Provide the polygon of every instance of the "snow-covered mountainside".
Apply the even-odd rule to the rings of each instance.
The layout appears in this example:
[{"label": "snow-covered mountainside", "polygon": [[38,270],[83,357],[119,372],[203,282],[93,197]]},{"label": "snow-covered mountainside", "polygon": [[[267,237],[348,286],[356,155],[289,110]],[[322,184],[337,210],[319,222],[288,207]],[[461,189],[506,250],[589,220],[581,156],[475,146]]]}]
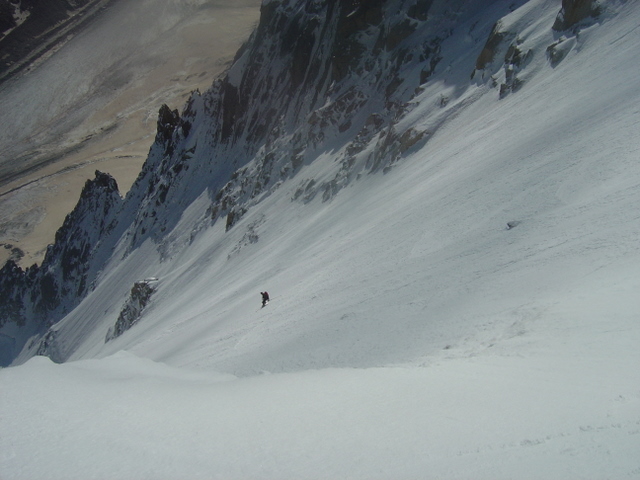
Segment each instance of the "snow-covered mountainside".
[{"label": "snow-covered mountainside", "polygon": [[[490,6],[477,2],[327,2],[263,2],[259,26],[228,72],[204,94],[195,92],[181,113],[163,107],[159,114],[157,135],[141,174],[124,201],[118,199],[115,183],[99,173],[89,182],[74,212],[70,214],[41,266],[22,271],[9,261],[0,274],[1,322],[26,326],[6,336],[15,342],[14,357],[30,336],[41,334],[73,309],[98,282],[107,264],[116,264],[150,240],[161,262],[165,262],[213,224],[222,223],[228,232],[251,208],[276,191],[298,203],[328,202],[354,180],[370,173],[387,172],[411,149],[425,145],[438,128],[487,91],[487,85],[499,85],[500,97],[521,85],[527,54],[519,45],[519,25],[511,28],[500,20],[517,6],[513,3],[493,2]],[[63,362],[77,346],[53,347],[57,326],[40,342],[32,338],[24,354],[46,353]],[[187,209],[198,209],[188,225],[177,226]],[[421,105],[419,122],[411,112]],[[126,279],[128,289],[139,278]],[[555,20],[559,10],[555,5],[551,14]]]},{"label": "snow-covered mountainside", "polygon": [[[638,478],[640,437],[639,351],[640,165],[638,161],[640,9],[638,2],[574,0],[430,0],[324,1],[264,0],[259,25],[224,77],[204,93],[194,92],[182,112],[160,109],[156,139],[137,181],[123,200],[112,178],[97,171],[57,235],[42,264],[23,271],[10,261],[0,273],[1,362],[15,366],[0,371],[0,410],[13,413],[0,421],[6,478],[64,478],[66,461],[87,476],[119,478]],[[75,425],[92,420],[102,436],[90,438]],[[273,301],[260,309],[260,292],[267,289]],[[34,448],[39,451],[38,462],[27,461]],[[47,405],[58,413],[48,420]]]}]

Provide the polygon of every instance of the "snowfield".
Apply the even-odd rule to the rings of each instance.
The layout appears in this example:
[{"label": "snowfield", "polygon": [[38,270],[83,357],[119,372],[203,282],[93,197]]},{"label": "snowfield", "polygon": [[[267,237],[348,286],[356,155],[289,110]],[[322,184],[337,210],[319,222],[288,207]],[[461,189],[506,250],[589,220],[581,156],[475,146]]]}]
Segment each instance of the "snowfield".
[{"label": "snowfield", "polygon": [[[569,41],[565,59],[552,69],[544,50],[560,36],[550,30],[560,2],[533,0],[507,18],[523,25],[523,44],[535,51],[525,86],[501,99],[489,84],[472,82],[458,99],[462,107],[426,143],[418,144],[386,174],[377,173],[352,183],[329,202],[292,202],[301,178],[318,178],[334,162],[329,151],[254,207],[227,233],[222,222],[194,234],[193,225],[208,202],[204,195],[185,210],[161,256],[149,241],[122,261],[123,251],[116,251],[97,288],[57,326],[61,344],[72,353],[69,363],[58,365],[41,356],[0,371],[0,469],[1,479],[242,479],[246,478],[595,479],[640,478],[640,333],[640,61],[640,3],[611,1],[603,17]],[[104,342],[132,282],[157,276],[157,291],[140,321],[120,337]],[[405,122],[419,125],[433,121],[433,90],[447,91],[469,80],[452,65],[450,77],[428,87]],[[259,291],[269,291],[271,303],[261,310]]]},{"label": "snowfield", "polygon": [[480,358],[451,359],[425,367],[319,369],[236,379],[218,374],[177,369],[122,353],[100,360],[84,360],[59,366],[39,356],[20,368],[3,371],[3,383],[20,389],[21,405],[9,405],[22,414],[3,419],[3,436],[14,436],[2,449],[2,465],[22,465],[6,478],[402,478],[633,478],[637,473],[637,408],[637,390],[628,385],[625,362],[618,362],[618,374],[602,367],[599,351],[595,360],[567,362],[565,358],[484,356]]}]

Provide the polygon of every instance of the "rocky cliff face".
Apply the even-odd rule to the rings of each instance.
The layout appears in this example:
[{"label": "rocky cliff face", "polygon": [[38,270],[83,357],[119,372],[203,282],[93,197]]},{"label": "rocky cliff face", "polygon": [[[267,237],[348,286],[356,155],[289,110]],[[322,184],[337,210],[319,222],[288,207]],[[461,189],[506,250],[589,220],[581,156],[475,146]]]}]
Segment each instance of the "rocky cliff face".
[{"label": "rocky cliff face", "polygon": [[[145,205],[136,209],[129,233],[132,249],[150,237],[170,249],[168,235],[178,220],[176,204],[185,208],[206,190],[211,204],[201,226],[222,219],[230,229],[253,202],[299,172],[300,168],[335,143],[350,143],[349,153],[340,159],[341,170],[329,178],[304,179],[299,200],[307,201],[319,194],[326,202],[349,182],[359,161],[367,164],[368,171],[381,170],[390,166],[408,146],[425,137],[425,132],[396,131],[393,125],[408,107],[407,103],[440,62],[439,45],[451,35],[450,30],[456,24],[455,11],[464,10],[466,1],[452,6],[439,5],[437,14],[428,15],[433,2],[418,1],[356,2],[319,1],[307,2],[272,1],[263,3],[261,20],[251,39],[238,54],[228,73],[203,94],[194,93],[181,114],[163,109],[160,115],[158,134],[148,160],[127,201],[128,205]],[[364,155],[363,150],[375,137],[378,148]]]},{"label": "rocky cliff face", "polygon": [[129,329],[138,321],[149,302],[155,290],[156,279],[148,279],[136,282],[132,288],[129,297],[123,307],[114,326],[110,328],[106,336],[105,341],[107,342],[116,338]]},{"label": "rocky cliff face", "polygon": [[[482,92],[495,87],[496,100],[526,85],[526,69],[533,56],[519,38],[518,26],[500,20],[527,1],[441,0],[345,0],[264,0],[259,25],[226,74],[204,93],[194,92],[181,113],[163,106],[159,113],[157,135],[141,173],[125,199],[120,198],[113,178],[99,172],[86,186],[75,210],[68,216],[42,264],[23,271],[10,261],[0,273],[0,322],[29,326],[41,334],[85,297],[117,245],[122,256],[151,240],[162,260],[183,249],[190,240],[173,232],[184,211],[198,199],[205,204],[191,226],[191,238],[220,220],[229,231],[252,206],[280,189],[284,182],[293,182],[291,202],[329,201],[348,184],[370,174],[388,172],[411,148],[425,144],[441,124],[475,98],[462,96],[471,85],[482,85]],[[63,361],[67,354],[55,345],[55,334],[43,335],[41,352],[56,352],[55,359]],[[417,99],[432,105],[426,118],[416,121],[409,117]],[[312,176],[299,175],[305,165],[324,163]],[[15,353],[24,347],[20,342],[14,342]],[[570,8],[563,2],[564,19]]]},{"label": "rocky cliff face", "polygon": [[86,182],[77,206],[66,218],[63,225],[56,233],[55,244],[50,245],[41,266],[34,265],[24,272],[10,260],[0,272],[0,294],[4,300],[0,306],[2,314],[0,321],[4,323],[10,319],[22,325],[29,318],[36,316],[46,318],[55,311],[62,315],[71,308],[76,300],[87,294],[90,282],[95,278],[94,263],[99,261],[100,257],[99,253],[104,245],[103,241],[112,231],[115,225],[115,215],[122,202],[115,180],[109,175],[96,171],[96,178]]},{"label": "rocky cliff face", "polygon": [[562,8],[553,27],[555,30],[560,31],[569,29],[586,19],[592,17],[597,17],[601,12],[601,4],[596,0],[562,0]]},{"label": "rocky cliff face", "polygon": [[[97,170],[95,179],[87,181],[77,205],[66,218],[62,227],[57,231],[54,244],[49,246],[42,265],[34,265],[23,271],[12,261],[8,261],[0,272],[0,327],[10,322],[24,328],[28,335],[41,333],[72,309],[88,291],[100,268],[113,246],[108,240],[116,227],[116,216],[123,202],[114,178]],[[21,348],[20,341],[14,347]]]}]

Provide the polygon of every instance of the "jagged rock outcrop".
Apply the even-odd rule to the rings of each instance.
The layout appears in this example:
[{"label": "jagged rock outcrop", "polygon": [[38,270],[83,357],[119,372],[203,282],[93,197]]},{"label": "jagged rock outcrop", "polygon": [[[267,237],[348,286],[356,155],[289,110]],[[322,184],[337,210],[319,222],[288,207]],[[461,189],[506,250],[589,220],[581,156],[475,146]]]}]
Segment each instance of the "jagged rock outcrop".
[{"label": "jagged rock outcrop", "polygon": [[553,30],[560,31],[566,30],[571,28],[580,22],[590,17],[596,17],[600,14],[601,8],[598,0],[562,0],[562,8],[553,26]]},{"label": "jagged rock outcrop", "polygon": [[[499,95],[501,99],[511,92],[515,92],[521,88],[524,82],[518,74],[524,69],[532,58],[533,52],[522,48],[522,42],[518,36],[518,32],[507,27],[499,20],[494,26],[482,50],[476,60],[475,68],[471,76],[473,78],[478,75],[485,79],[489,76],[496,87],[499,87]],[[496,75],[499,71],[501,75]]]},{"label": "jagged rock outcrop", "polygon": [[98,259],[97,254],[104,240],[115,227],[115,214],[123,202],[114,177],[96,170],[95,179],[87,181],[82,191],[80,199],[76,207],[66,218],[61,228],[57,231],[54,244],[48,248],[45,258],[40,268],[43,273],[43,281],[47,280],[47,295],[42,298],[42,310],[52,310],[69,299],[81,298],[88,291],[88,285],[93,278],[90,274],[92,263]]},{"label": "jagged rock outcrop", "polygon": [[152,296],[156,289],[156,285],[157,279],[154,278],[136,282],[131,290],[128,298],[122,309],[114,326],[110,328],[105,338],[105,342],[115,339],[131,328],[141,317],[143,312],[149,303]]},{"label": "jagged rock outcrop", "polygon": [[[484,81],[490,80],[494,86],[498,88],[500,98],[517,91],[522,87],[525,81],[520,74],[524,71],[531,61],[534,53],[525,47],[517,29],[512,25],[507,25],[500,19],[494,25],[477,59],[471,78],[480,78]],[[558,31],[573,30],[561,36],[546,49],[546,55],[550,65],[555,68],[565,58],[567,54],[575,45],[575,37],[578,33],[577,26],[586,19],[600,15],[601,11],[600,3],[596,0],[562,0],[562,7],[551,29]]]},{"label": "jagged rock outcrop", "polygon": [[116,181],[110,175],[97,171],[95,178],[86,182],[77,205],[71,213],[67,215],[61,228],[56,232],[55,243],[48,247],[43,263],[39,266],[35,265],[23,270],[12,261],[7,262],[0,272],[0,327],[9,321],[24,326],[27,321],[31,322],[31,329],[44,331],[79,303],[89,290],[90,285],[114,245],[109,245],[107,241],[116,224],[116,214],[122,203]]},{"label": "jagged rock outcrop", "polygon": [[[431,20],[427,14],[433,2],[417,1],[333,2],[270,1],[263,4],[260,22],[251,38],[239,52],[231,69],[204,94],[194,93],[181,115],[166,108],[161,111],[156,142],[131,194],[151,208],[139,209],[130,232],[133,249],[150,237],[159,242],[172,230],[179,218],[174,213],[175,204],[187,206],[206,190],[212,199],[207,218],[214,222],[222,217],[228,229],[239,221],[252,202],[287,179],[292,177],[331,140],[341,136],[343,142],[355,141],[349,158],[344,158],[340,178],[317,180],[313,188],[323,191],[322,198],[328,199],[346,185],[358,163],[353,159],[366,136],[369,142],[391,124],[440,61],[439,45],[448,36],[455,21],[448,11]],[[384,154],[360,159],[370,170],[384,164]],[[372,111],[380,112],[375,124],[367,123]],[[418,62],[419,69],[405,68]],[[188,191],[178,186],[189,183]]]},{"label": "jagged rock outcrop", "polygon": [[0,271],[0,313],[0,327],[9,322],[13,322],[20,326],[24,326],[26,320],[25,301],[28,297],[28,293],[34,284],[33,279],[37,267],[31,267],[24,271],[12,260],[8,260]]}]

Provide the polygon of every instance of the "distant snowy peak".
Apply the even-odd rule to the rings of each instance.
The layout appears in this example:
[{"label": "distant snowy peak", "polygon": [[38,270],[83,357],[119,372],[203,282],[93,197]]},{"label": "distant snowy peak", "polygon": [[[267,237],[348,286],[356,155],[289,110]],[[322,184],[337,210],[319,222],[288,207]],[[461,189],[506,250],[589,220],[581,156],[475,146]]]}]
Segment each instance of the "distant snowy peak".
[{"label": "distant snowy peak", "polygon": [[[367,175],[390,170],[412,149],[425,145],[440,126],[489,91],[498,99],[519,90],[536,70],[528,68],[533,59],[557,66],[573,44],[562,35],[554,45],[539,45],[529,40],[523,31],[540,22],[537,10],[543,3],[548,14],[550,7],[539,0],[403,0],[343,1],[271,0],[262,3],[260,22],[250,39],[239,51],[231,68],[204,93],[194,92],[181,113],[164,106],[159,111],[157,134],[144,167],[125,199],[121,199],[113,179],[99,172],[86,186],[74,211],[67,217],[41,267],[32,267],[25,272],[8,263],[0,275],[0,324],[32,322],[32,330],[42,332],[76,306],[99,279],[100,272],[111,261],[117,262],[150,239],[162,261],[186,247],[199,232],[222,220],[228,231],[263,198],[281,192],[295,202],[330,201],[347,185]],[[552,12],[542,29],[576,28],[586,19],[601,12],[597,1],[566,0]],[[185,211],[197,202],[199,209],[182,228],[188,235],[176,231]],[[55,350],[52,337],[47,337],[47,351]],[[16,355],[23,346],[16,342]]]}]

